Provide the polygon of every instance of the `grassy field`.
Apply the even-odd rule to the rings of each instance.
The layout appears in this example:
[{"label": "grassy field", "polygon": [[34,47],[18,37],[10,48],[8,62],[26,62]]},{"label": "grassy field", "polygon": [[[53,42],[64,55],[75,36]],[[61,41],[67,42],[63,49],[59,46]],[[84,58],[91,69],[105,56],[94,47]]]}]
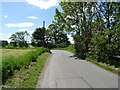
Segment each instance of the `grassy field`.
[{"label": "grassy field", "polygon": [[21,55],[25,54],[31,51],[30,49],[23,50],[21,49],[0,49],[0,51],[2,54],[2,58],[3,60],[7,58],[13,57],[17,57]]}]

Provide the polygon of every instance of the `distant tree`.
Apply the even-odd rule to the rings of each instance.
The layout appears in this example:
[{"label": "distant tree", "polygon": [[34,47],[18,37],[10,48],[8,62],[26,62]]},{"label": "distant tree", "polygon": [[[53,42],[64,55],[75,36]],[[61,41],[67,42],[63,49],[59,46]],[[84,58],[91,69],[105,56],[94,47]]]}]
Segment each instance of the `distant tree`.
[{"label": "distant tree", "polygon": [[67,31],[66,33],[65,28],[63,28],[65,24],[64,25],[64,20],[61,12],[59,12],[59,11],[56,7],[55,12],[54,20],[51,22],[53,23],[49,25],[48,28],[50,34],[49,34],[51,38],[52,44],[53,42],[54,47],[65,47],[70,44],[70,43],[67,37]]},{"label": "distant tree", "polygon": [[27,31],[23,32],[16,32],[14,35],[13,33],[9,39],[11,39],[11,40],[10,44],[16,47],[17,46],[23,47],[27,47],[28,45],[28,37],[30,37],[30,36],[27,32]]},{"label": "distant tree", "polygon": [[67,34],[58,27],[60,26],[56,24],[58,23],[53,22],[55,23],[49,25],[48,29],[50,34],[49,35],[51,36],[49,36],[51,39],[51,41],[55,48],[56,47],[65,47],[70,44],[69,40],[68,39]]},{"label": "distant tree", "polygon": [[36,28],[33,34],[32,35],[32,44],[39,47],[41,46],[45,47],[45,30],[47,30],[43,27],[41,28]]},{"label": "distant tree", "polygon": [[4,47],[8,45],[8,41],[5,40],[1,40],[0,42],[0,46]]}]

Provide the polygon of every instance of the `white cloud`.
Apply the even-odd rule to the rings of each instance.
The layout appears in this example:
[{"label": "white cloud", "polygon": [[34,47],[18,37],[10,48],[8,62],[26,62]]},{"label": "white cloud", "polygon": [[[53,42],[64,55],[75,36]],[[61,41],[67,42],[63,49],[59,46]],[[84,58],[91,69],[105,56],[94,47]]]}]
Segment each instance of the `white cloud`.
[{"label": "white cloud", "polygon": [[34,31],[27,31],[29,34],[33,34]]},{"label": "white cloud", "polygon": [[4,15],[4,18],[8,18],[8,15]]},{"label": "white cloud", "polygon": [[31,27],[35,25],[34,23],[19,23],[15,24],[5,24],[5,26],[10,27],[16,27],[20,28],[25,27]]},{"label": "white cloud", "polygon": [[34,16],[30,16],[26,18],[32,19],[36,19],[38,18]]},{"label": "white cloud", "polygon": [[18,29],[18,31],[26,31],[30,29],[28,29]]},{"label": "white cloud", "polygon": [[42,9],[47,9],[54,6],[57,6],[59,2],[59,0],[46,0],[48,1],[40,0],[25,0],[30,4],[36,6]]}]

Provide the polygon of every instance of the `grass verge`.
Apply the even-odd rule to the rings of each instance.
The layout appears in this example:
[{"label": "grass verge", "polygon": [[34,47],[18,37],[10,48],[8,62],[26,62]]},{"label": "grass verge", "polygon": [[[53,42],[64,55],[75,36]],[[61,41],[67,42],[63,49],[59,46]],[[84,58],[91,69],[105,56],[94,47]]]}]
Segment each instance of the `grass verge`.
[{"label": "grass verge", "polygon": [[96,60],[92,60],[88,58],[86,60],[102,68],[113,73],[118,74],[120,75],[119,70],[119,68],[115,68],[114,66],[111,66],[105,63],[94,61]]},{"label": "grass verge", "polygon": [[35,88],[38,81],[39,76],[44,66],[46,61],[50,54],[51,53],[45,53],[41,55],[40,55],[37,60],[36,62],[31,62],[30,65],[25,67],[26,68],[20,68],[22,69],[18,70],[15,71],[13,76],[7,80],[4,86],[6,88]]}]

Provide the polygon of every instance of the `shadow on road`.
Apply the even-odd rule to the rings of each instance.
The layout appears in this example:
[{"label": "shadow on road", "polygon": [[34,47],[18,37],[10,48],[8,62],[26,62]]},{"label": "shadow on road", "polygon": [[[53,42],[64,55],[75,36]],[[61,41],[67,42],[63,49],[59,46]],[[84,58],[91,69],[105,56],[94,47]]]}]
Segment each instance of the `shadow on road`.
[{"label": "shadow on road", "polygon": [[69,56],[69,58],[73,58],[77,60],[85,60],[80,58],[80,57],[76,55],[71,55],[73,56]]}]

